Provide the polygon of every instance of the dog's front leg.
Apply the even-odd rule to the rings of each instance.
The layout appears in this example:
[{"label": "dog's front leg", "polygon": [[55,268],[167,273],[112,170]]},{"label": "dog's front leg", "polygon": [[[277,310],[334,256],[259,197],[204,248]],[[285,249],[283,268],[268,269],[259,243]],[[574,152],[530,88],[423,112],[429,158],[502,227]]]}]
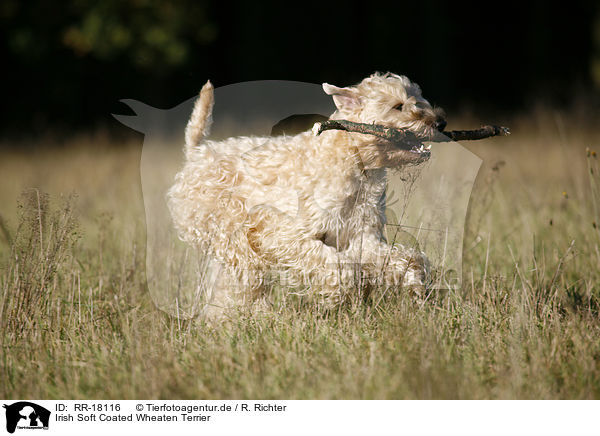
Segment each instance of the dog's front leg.
[{"label": "dog's front leg", "polygon": [[366,231],[352,240],[349,246],[348,255],[357,261],[369,282],[378,286],[410,288],[417,290],[423,290],[428,282],[429,263],[425,254],[416,248],[406,246],[399,244],[390,245],[384,241],[379,233]]},{"label": "dog's front leg", "polygon": [[252,209],[249,215],[247,230],[248,242],[252,251],[258,256],[266,267],[275,269],[280,273],[285,273],[284,281],[287,287],[299,289],[303,289],[309,293],[318,297],[327,307],[334,307],[341,303],[355,286],[355,278],[353,265],[347,256],[306,231],[304,227],[293,218],[273,208],[265,206],[260,206]]}]

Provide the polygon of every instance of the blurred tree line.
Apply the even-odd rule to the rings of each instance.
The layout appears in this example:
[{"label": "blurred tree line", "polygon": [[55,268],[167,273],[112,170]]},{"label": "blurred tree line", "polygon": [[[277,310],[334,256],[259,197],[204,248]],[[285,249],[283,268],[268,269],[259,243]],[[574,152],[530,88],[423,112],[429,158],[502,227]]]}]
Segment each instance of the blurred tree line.
[{"label": "blurred tree line", "polygon": [[37,133],[46,129],[88,129],[99,125],[114,126],[110,112],[125,112],[118,99],[134,98],[159,107],[170,107],[194,95],[208,77],[218,86],[249,80],[277,79],[350,85],[376,70],[403,73],[422,85],[429,100],[451,109],[467,103],[483,109],[518,109],[539,100],[562,105],[576,94],[595,97],[600,85],[600,17],[598,0],[465,3],[425,0],[411,2],[326,4],[305,2],[221,2],[202,0],[64,0],[56,3],[46,0],[2,0],[0,7],[0,54],[3,60],[4,88],[2,133]]}]

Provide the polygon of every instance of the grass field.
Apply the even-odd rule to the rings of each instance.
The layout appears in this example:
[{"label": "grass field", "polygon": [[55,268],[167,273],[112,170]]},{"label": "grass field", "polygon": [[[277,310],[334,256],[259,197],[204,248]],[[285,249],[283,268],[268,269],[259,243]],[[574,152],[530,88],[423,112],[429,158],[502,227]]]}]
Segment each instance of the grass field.
[{"label": "grass field", "polygon": [[[156,309],[147,291],[144,272],[145,240],[144,210],[139,179],[141,140],[116,143],[104,135],[72,138],[66,142],[0,150],[0,380],[0,398],[59,398],[132,399],[136,398],[427,399],[600,398],[600,177],[599,172],[600,134],[594,126],[560,112],[534,111],[509,121],[513,136],[468,145],[485,160],[472,196],[464,248],[463,290],[432,296],[425,305],[404,294],[376,302],[350,305],[334,313],[325,313],[282,300],[270,311],[256,315],[243,314],[217,328],[196,320],[181,321]],[[480,123],[466,118],[462,126],[469,127]]]}]

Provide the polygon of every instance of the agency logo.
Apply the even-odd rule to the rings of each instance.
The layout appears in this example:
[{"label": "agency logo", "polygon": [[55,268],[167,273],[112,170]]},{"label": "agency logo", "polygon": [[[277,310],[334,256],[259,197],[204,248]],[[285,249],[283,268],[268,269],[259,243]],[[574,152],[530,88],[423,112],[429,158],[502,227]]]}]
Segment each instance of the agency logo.
[{"label": "agency logo", "polygon": [[10,434],[14,433],[16,429],[48,429],[51,412],[45,408],[34,403],[22,401],[23,402],[17,402],[10,405],[2,405],[6,410],[6,429]]},{"label": "agency logo", "polygon": [[[122,100],[136,115],[114,115],[117,120],[145,135],[140,164],[140,170],[147,228],[146,253],[146,277],[150,294],[157,307],[179,318],[193,318],[204,310],[224,276],[220,263],[206,254],[207,249],[190,247],[179,238],[166,199],[182,166],[182,147],[186,125],[194,106],[195,97],[167,110],[157,109],[135,100]],[[409,165],[388,171],[385,193],[380,199],[380,209],[385,212],[385,238],[389,244],[413,248],[424,252],[429,260],[433,279],[431,290],[455,290],[461,288],[464,226],[472,188],[482,161],[458,142],[432,143],[431,155],[427,162],[417,166]],[[245,198],[245,208],[264,207],[283,218],[293,221],[303,212],[300,199],[304,191],[299,192],[290,184],[269,182],[262,167],[274,169],[265,158],[271,152],[272,138],[311,130],[317,122],[325,122],[336,109],[334,102],[321,85],[287,81],[255,81],[228,85],[214,89],[213,123],[204,146],[211,150],[215,142],[237,137],[255,138],[239,152],[239,165],[243,165],[244,178],[262,189],[249,188]],[[248,267],[230,286],[246,286],[263,272]],[[329,190],[324,186],[313,194],[314,206],[327,211]],[[222,229],[220,221],[212,220],[207,226],[213,234],[226,233],[231,244],[236,240],[235,229]],[[268,271],[280,284],[287,278],[277,270]],[[241,223],[238,231],[248,232]],[[223,204],[233,205],[223,196]],[[215,146],[215,157],[221,146]],[[362,274],[360,264],[356,263],[358,271]],[[271,280],[268,276],[259,280]],[[308,281],[300,285],[311,285]]]}]

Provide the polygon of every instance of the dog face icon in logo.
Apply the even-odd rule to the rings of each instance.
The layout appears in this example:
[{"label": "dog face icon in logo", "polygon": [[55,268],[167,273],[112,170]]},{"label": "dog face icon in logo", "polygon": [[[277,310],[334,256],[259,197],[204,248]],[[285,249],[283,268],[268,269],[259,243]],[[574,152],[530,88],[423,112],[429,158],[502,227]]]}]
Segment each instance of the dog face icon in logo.
[{"label": "dog face icon in logo", "polygon": [[2,405],[6,410],[6,428],[9,433],[14,433],[17,427],[21,428],[32,429],[41,428],[46,429],[49,427],[50,411],[34,403],[23,401],[14,403],[11,405]]}]

